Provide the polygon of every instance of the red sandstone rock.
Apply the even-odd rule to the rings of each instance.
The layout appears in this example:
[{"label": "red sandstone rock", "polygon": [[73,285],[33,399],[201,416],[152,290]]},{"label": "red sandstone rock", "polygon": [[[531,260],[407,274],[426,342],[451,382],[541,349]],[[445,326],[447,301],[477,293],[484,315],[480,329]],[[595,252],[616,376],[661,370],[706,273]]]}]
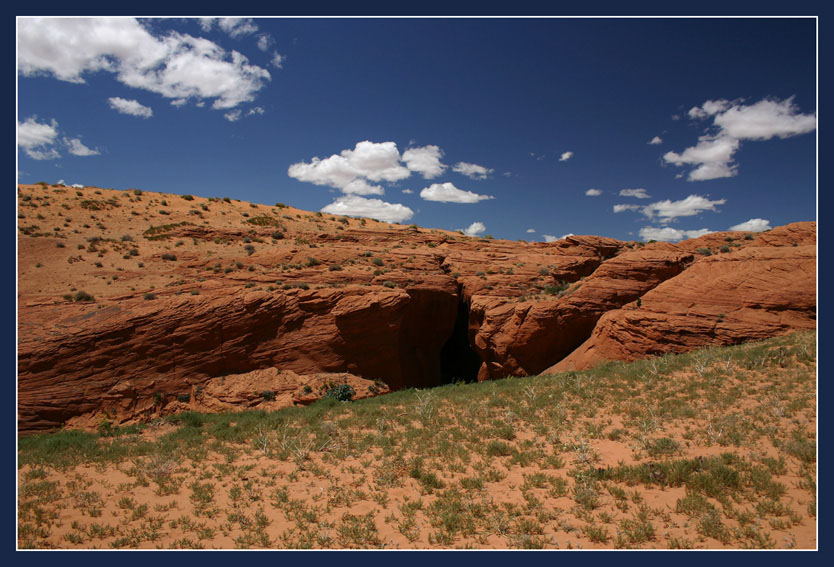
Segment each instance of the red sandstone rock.
[{"label": "red sandstone rock", "polygon": [[[318,395],[316,388],[337,374],[360,391],[377,379],[395,388],[428,386],[456,378],[490,378],[537,373],[553,366],[579,368],[605,358],[628,358],[756,338],[815,325],[815,223],[798,223],[749,237],[744,233],[718,233],[679,243],[639,244],[592,236],[573,236],[551,243],[529,243],[465,237],[457,233],[311,213],[295,209],[196,197],[188,202],[177,195],[87,188],[19,186],[18,427],[23,432],[69,425],[95,425],[105,412],[120,424],[186,409],[210,411],[307,403]],[[95,296],[95,302],[73,301],[79,290]],[[275,402],[262,399],[266,390],[276,393]]]},{"label": "red sandstone rock", "polygon": [[[605,360],[630,360],[671,352],[684,352],[709,344],[726,345],[770,337],[798,329],[813,329],[816,325],[816,247],[808,244],[799,246],[753,246],[727,254],[704,258],[677,277],[660,285],[642,297],[639,307],[636,302],[605,314],[594,329],[592,336],[571,354],[550,368],[548,372],[587,368]],[[792,226],[787,232],[799,237],[797,242],[810,241],[813,228]]]}]

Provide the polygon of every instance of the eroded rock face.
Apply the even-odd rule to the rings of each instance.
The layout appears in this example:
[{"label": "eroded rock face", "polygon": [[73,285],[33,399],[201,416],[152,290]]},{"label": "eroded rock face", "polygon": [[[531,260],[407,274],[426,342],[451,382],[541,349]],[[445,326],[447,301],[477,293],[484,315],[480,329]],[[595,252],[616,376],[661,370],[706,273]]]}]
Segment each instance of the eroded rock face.
[{"label": "eroded rock face", "polygon": [[626,242],[593,236],[573,236],[548,244],[469,238],[460,234],[225,200],[107,189],[25,186],[19,187],[18,424],[22,432],[72,425],[94,425],[104,416],[118,424],[189,409],[207,411],[305,404],[317,398],[322,384],[343,379],[364,396],[405,387],[427,387],[447,381],[522,376],[555,369],[583,368],[605,359],[629,360],[647,355],[759,338],[815,325],[815,223],[797,223],[759,234],[717,233],[675,244]]},{"label": "eroded rock face", "polygon": [[705,258],[675,278],[659,285],[642,297],[639,305],[635,302],[604,314],[587,341],[568,356],[550,368],[548,372],[588,368],[605,360],[631,360],[671,352],[684,352],[707,345],[729,345],[757,339],[762,339],[799,329],[812,329],[816,327],[816,250],[814,245],[772,247],[764,246],[746,248],[731,254]]}]

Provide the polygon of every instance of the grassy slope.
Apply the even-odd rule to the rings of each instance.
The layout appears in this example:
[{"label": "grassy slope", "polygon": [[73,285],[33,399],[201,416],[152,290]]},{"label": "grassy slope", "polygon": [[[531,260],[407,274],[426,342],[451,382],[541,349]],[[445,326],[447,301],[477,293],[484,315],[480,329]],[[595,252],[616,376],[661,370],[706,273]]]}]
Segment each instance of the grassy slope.
[{"label": "grassy slope", "polygon": [[802,332],[762,342],[628,363],[610,363],[589,371],[400,392],[350,403],[323,401],[306,408],[216,415],[180,414],[142,428],[114,430],[103,424],[100,435],[70,431],[19,439],[19,499],[18,544],[22,547],[176,547],[195,548],[270,547],[347,548],[359,547],[612,548],[641,547],[816,547],[816,333]]}]

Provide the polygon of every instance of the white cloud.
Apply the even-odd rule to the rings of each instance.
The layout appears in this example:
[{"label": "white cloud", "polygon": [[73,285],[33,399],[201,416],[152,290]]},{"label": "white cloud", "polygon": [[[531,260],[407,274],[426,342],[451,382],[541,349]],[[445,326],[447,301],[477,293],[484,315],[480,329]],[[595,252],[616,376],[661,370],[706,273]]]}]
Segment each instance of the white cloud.
[{"label": "white cloud", "polygon": [[286,59],[286,57],[274,51],[271,61],[271,65],[279,69],[283,68],[283,64]]},{"label": "white cloud", "polygon": [[68,148],[68,151],[73,155],[83,157],[97,155],[101,155],[99,150],[89,148],[82,143],[80,138],[68,139],[64,137],[63,142]]},{"label": "white cloud", "polygon": [[231,111],[224,114],[224,118],[231,122],[235,122],[239,120],[242,114],[242,111],[238,109]]},{"label": "white cloud", "polygon": [[356,179],[339,188],[346,194],[367,195],[380,195],[384,194],[384,188],[378,185],[372,185],[363,179]]},{"label": "white cloud", "polygon": [[237,38],[257,32],[258,28],[252,19],[246,18],[235,18],[226,17],[222,18],[200,18],[199,20],[202,31],[209,32],[215,24],[223,31],[232,37]]},{"label": "white cloud", "polygon": [[688,113],[690,118],[700,120],[712,117],[711,133],[700,136],[696,146],[685,149],[682,153],[668,152],[663,156],[665,161],[678,166],[688,165],[695,166],[689,173],[688,180],[693,181],[730,177],[737,175],[737,165],[733,163],[733,157],[743,140],[764,141],[777,137],[782,139],[811,132],[816,129],[816,114],[799,114],[793,96],[784,100],[764,99],[752,105],[743,105],[742,101],[708,100],[700,107],[693,107]]},{"label": "white cloud", "polygon": [[560,162],[569,160],[575,154],[571,151],[565,151],[567,152],[562,153],[559,159]]},{"label": "white cloud", "polygon": [[561,236],[561,239],[565,239],[571,236],[574,236],[574,233],[568,233],[566,234]]},{"label": "white cloud", "polygon": [[483,166],[471,163],[463,162],[459,162],[453,167],[453,171],[466,176],[472,179],[481,180],[488,178],[494,171],[494,169],[487,168]]},{"label": "white cloud", "polygon": [[123,114],[147,118],[151,117],[153,113],[152,109],[139,103],[139,102],[133,99],[125,99],[118,97],[112,97],[108,99],[109,106],[113,109]]},{"label": "white cloud", "polygon": [[252,19],[244,18],[219,18],[217,23],[220,28],[234,38],[252,34],[258,31],[258,28]]},{"label": "white cloud", "polygon": [[321,212],[337,215],[342,215],[373,218],[384,222],[402,222],[411,218],[414,214],[411,209],[401,204],[388,203],[379,199],[368,199],[355,195],[346,195],[338,198],[332,203],[321,209]]},{"label": "white cloud", "polygon": [[589,188],[585,193],[586,196],[597,196],[601,195],[604,191],[594,188]]},{"label": "white cloud", "polygon": [[545,242],[550,243],[559,240],[559,237],[557,237],[553,235],[546,234],[542,234],[542,238],[543,238]]},{"label": "white cloud", "polygon": [[18,145],[23,148],[26,152],[54,144],[58,135],[58,123],[53,119],[48,123],[39,123],[36,116],[32,116],[22,123],[18,122]]},{"label": "white cloud", "polygon": [[260,50],[264,52],[268,51],[269,48],[272,43],[272,38],[267,34],[260,34],[258,37],[257,45]]},{"label": "white cloud", "polygon": [[658,136],[654,136],[648,143],[650,145],[658,145],[663,143],[663,139]]},{"label": "white cloud", "polygon": [[343,189],[358,180],[383,181],[396,181],[409,177],[412,172],[400,163],[400,155],[395,142],[378,143],[367,141],[357,142],[353,151],[348,149],[324,159],[314,157],[310,163],[300,162],[290,165],[288,169],[288,175],[301,181]]},{"label": "white cloud", "polygon": [[[114,73],[118,81],[128,86],[149,91],[174,100],[195,99],[198,103],[213,98],[213,109],[229,109],[251,100],[271,77],[265,69],[248,63],[248,59],[237,51],[228,52],[211,41],[172,31],[158,37],[153,35],[135,18],[27,18],[18,19],[18,67],[23,76],[51,75],[60,80],[83,84],[85,74],[100,71]],[[248,33],[246,23],[229,28],[236,33]]]},{"label": "white cloud", "polygon": [[690,238],[696,238],[714,232],[707,229],[691,230],[680,230],[669,227],[658,228],[654,227],[645,227],[640,229],[639,233],[641,240],[652,240],[669,242],[670,241],[677,241]]},{"label": "white cloud", "polygon": [[408,169],[421,174],[424,178],[429,179],[434,178],[442,174],[447,166],[441,163],[441,159],[443,155],[443,151],[437,145],[427,145],[427,146],[411,148],[402,153],[402,161],[405,162]]},{"label": "white cloud", "polygon": [[641,188],[635,189],[623,189],[619,191],[619,196],[632,197],[640,199],[645,199],[650,198],[650,196],[645,189]]},{"label": "white cloud", "polygon": [[536,231],[535,229],[531,228],[530,228],[525,232],[530,233],[535,233]]},{"label": "white cloud", "polygon": [[648,217],[653,218],[655,215],[660,217],[660,221],[665,223],[679,217],[690,216],[696,215],[703,211],[716,211],[716,205],[723,205],[727,199],[721,199],[712,201],[704,197],[697,195],[690,195],[686,198],[678,201],[665,200],[652,203],[642,208],[642,212]]},{"label": "white cloud", "polygon": [[468,228],[462,229],[465,235],[470,236],[475,236],[482,233],[486,232],[486,226],[482,222],[476,221],[471,224]]},{"label": "white cloud", "polygon": [[695,181],[731,177],[737,175],[737,166],[731,163],[733,156],[740,144],[739,140],[723,135],[717,136],[701,136],[697,145],[686,149],[680,154],[671,151],[664,154],[663,159],[668,162],[678,166],[687,165],[693,165],[698,166],[689,173],[689,181]]},{"label": "white cloud", "polygon": [[100,151],[88,147],[83,144],[80,137],[73,138],[63,137],[59,139],[59,131],[57,121],[53,119],[49,122],[37,122],[37,116],[32,116],[22,123],[18,122],[17,126],[18,146],[31,158],[37,160],[47,160],[60,158],[61,154],[55,146],[63,145],[67,148],[70,154],[82,157],[86,156],[99,155]]},{"label": "white cloud", "polygon": [[405,188],[407,189],[402,189],[402,193],[407,194],[413,194],[413,191],[411,189]]},{"label": "white cloud", "polygon": [[246,114],[247,116],[256,115],[262,115],[264,114],[264,110],[262,107],[258,106],[249,110]]},{"label": "white cloud", "polygon": [[492,196],[476,194],[476,193],[459,189],[449,182],[441,184],[433,184],[429,187],[423,189],[419,196],[425,200],[443,202],[468,203],[475,203],[484,200],[493,199]]},{"label": "white cloud", "polygon": [[613,212],[618,213],[628,211],[637,211],[642,209],[642,207],[638,205],[630,204],[615,204],[613,207]]},{"label": "white cloud", "polygon": [[733,231],[760,232],[772,229],[768,220],[759,218],[754,218],[747,221],[730,227],[728,230]]}]

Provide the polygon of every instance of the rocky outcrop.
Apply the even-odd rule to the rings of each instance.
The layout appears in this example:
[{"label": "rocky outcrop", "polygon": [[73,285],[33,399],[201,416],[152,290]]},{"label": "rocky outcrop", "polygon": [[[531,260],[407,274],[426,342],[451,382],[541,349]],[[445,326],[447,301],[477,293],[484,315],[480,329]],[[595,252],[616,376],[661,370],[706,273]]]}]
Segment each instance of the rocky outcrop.
[{"label": "rocky outcrop", "polygon": [[[548,372],[587,368],[606,360],[630,360],[671,352],[684,352],[707,345],[727,345],[774,336],[798,329],[812,329],[816,327],[816,246],[805,245],[775,247],[765,246],[750,247],[730,254],[705,258],[672,280],[667,281],[646,294],[640,300],[604,314],[588,339],[572,353],[550,368]],[[795,242],[808,241],[806,237]]]},{"label": "rocky outcrop", "polygon": [[188,409],[205,411],[306,404],[318,398],[322,384],[344,379],[364,396],[407,387],[426,387],[457,380],[481,380],[587,367],[606,359],[624,360],[758,338],[815,325],[816,223],[797,223],[758,234],[719,232],[676,244],[627,242],[594,236],[572,236],[548,244],[465,237],[457,233],[311,213],[287,207],[106,189],[23,186],[19,187],[18,426],[23,433],[68,425],[95,425],[102,417],[119,424]]}]

